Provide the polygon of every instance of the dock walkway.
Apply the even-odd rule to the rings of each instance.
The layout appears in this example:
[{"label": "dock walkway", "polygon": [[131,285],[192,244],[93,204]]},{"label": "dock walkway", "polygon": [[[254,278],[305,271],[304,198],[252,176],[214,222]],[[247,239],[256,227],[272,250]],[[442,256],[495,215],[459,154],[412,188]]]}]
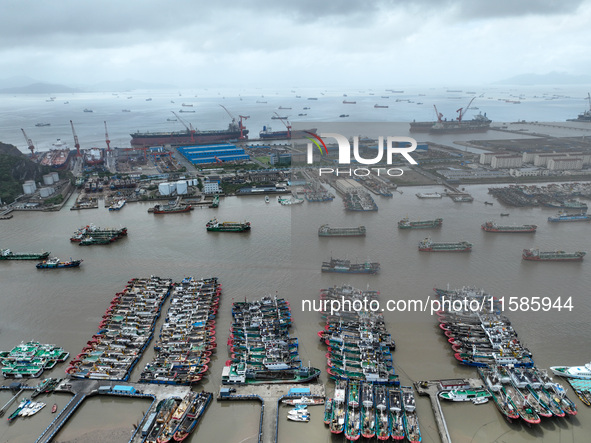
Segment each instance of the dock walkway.
[{"label": "dock walkway", "polygon": [[[301,384],[256,384],[258,385],[235,386],[231,386],[237,391],[227,396],[222,397],[218,392],[218,400],[223,401],[252,400],[261,402],[261,414],[259,426],[259,443],[274,443],[278,442],[279,409],[280,400],[289,396],[288,394],[291,388],[310,388],[310,394],[306,397],[325,397],[325,390],[324,385],[320,384],[303,385]],[[223,384],[219,389],[230,387]],[[292,397],[301,398],[301,394]]]}]

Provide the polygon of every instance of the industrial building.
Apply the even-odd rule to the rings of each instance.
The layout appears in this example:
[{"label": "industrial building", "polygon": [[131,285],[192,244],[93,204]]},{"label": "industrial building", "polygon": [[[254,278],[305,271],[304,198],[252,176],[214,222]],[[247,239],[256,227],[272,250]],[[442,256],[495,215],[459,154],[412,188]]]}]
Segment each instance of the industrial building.
[{"label": "industrial building", "polygon": [[249,156],[245,152],[243,148],[228,144],[217,144],[213,145],[187,146],[177,148],[178,152],[193,164],[205,164],[220,163],[234,161],[242,161],[249,160]]}]

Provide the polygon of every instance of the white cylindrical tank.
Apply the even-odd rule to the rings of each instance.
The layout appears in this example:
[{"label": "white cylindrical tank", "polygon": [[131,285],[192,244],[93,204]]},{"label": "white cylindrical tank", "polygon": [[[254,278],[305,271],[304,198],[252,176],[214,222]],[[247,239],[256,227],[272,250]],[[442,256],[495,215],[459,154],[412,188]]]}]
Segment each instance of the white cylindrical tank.
[{"label": "white cylindrical tank", "polygon": [[43,187],[45,188],[40,188],[40,195],[42,198],[46,198],[53,194],[54,192],[54,188],[52,187]]},{"label": "white cylindrical tank", "polygon": [[50,173],[53,179],[54,183],[57,183],[59,180],[59,176],[58,172],[52,172]]},{"label": "white cylindrical tank", "polygon": [[158,189],[160,194],[163,195],[170,195],[171,191],[170,187],[170,183],[160,183]]},{"label": "white cylindrical tank", "polygon": [[187,181],[183,180],[180,180],[176,182],[176,190],[178,195],[182,195],[187,194],[188,187],[187,185]]},{"label": "white cylindrical tank", "polygon": [[50,174],[45,174],[47,175],[43,175],[43,183],[46,185],[52,185],[54,182],[53,176]]},{"label": "white cylindrical tank", "polygon": [[32,194],[35,192],[36,188],[34,183],[29,182],[25,182],[22,186],[23,186],[23,192],[28,195]]}]

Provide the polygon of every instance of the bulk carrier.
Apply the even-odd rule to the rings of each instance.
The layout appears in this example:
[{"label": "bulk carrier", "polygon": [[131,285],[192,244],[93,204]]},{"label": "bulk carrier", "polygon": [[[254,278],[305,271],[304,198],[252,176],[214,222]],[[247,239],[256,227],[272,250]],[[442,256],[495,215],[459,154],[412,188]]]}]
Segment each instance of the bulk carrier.
[{"label": "bulk carrier", "polygon": [[487,232],[506,233],[536,233],[537,225],[527,225],[508,226],[498,225],[492,221],[488,221],[481,225],[482,229]]},{"label": "bulk carrier", "polygon": [[421,229],[438,228],[442,226],[443,218],[437,218],[433,220],[414,221],[410,221],[407,216],[398,222],[398,229]]},{"label": "bulk carrier", "polygon": [[541,251],[538,249],[524,249],[522,255],[523,260],[540,261],[582,261],[584,256],[586,255],[586,252],[578,251],[570,253],[563,251]]},{"label": "bulk carrier", "polygon": [[318,236],[323,237],[364,237],[366,234],[366,226],[350,227],[336,227],[332,228],[327,224],[321,226],[318,230]]},{"label": "bulk carrier", "polygon": [[247,138],[248,131],[244,126],[233,121],[231,122],[226,130],[217,130],[201,131],[188,129],[184,131],[172,132],[137,132],[130,134],[132,138],[131,143],[132,146],[139,146],[146,147],[151,146],[166,145],[166,144],[178,146],[197,145]]},{"label": "bulk carrier", "polygon": [[426,239],[420,242],[418,246],[419,251],[428,252],[470,252],[472,248],[472,244],[466,241],[454,242],[433,242],[430,238],[426,238]]},{"label": "bulk carrier", "polygon": [[362,263],[353,263],[349,260],[337,259],[331,258],[330,262],[323,262],[321,268],[321,272],[347,273],[354,274],[375,274],[379,272],[380,268],[380,263],[375,262],[373,263],[368,262]]}]

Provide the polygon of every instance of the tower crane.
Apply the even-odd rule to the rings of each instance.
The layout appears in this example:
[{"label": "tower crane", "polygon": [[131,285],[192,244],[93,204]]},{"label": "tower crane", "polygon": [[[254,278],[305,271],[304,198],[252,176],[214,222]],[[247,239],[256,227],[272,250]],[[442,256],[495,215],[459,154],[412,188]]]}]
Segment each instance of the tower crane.
[{"label": "tower crane", "polygon": [[475,97],[473,97],[466,108],[460,108],[456,111],[458,114],[457,121],[461,123],[462,120],[466,112],[470,107],[471,103],[474,101]]},{"label": "tower crane", "polygon": [[70,122],[74,139],[75,145],[74,145],[77,151],[77,152],[76,156],[79,157],[81,156],[80,150],[80,146],[77,134],[76,134],[72,120],[70,120]]},{"label": "tower crane", "polygon": [[105,131],[105,138],[107,146],[107,152],[111,152],[110,143],[110,141],[108,133],[106,121],[104,121]]},{"label": "tower crane", "polygon": [[31,159],[35,159],[36,158],[36,154],[34,152],[35,147],[34,146],[32,141],[27,135],[24,130],[24,129],[21,128],[21,130],[24,136],[28,146],[28,148],[31,152]]},{"label": "tower crane", "polygon": [[[245,128],[245,127],[242,122],[247,119],[251,116],[247,116],[239,115],[239,121],[238,126],[240,131],[240,135],[239,140],[243,140],[247,138],[247,133],[244,132]],[[236,119],[234,115],[223,105],[219,105],[225,110],[232,120],[232,124],[236,125]]]},{"label": "tower crane", "polygon": [[191,123],[184,120],[176,113],[173,111],[171,111],[175,116],[185,127],[190,133],[191,135],[191,142],[194,143],[195,141],[194,134],[195,136],[196,131],[193,127]]}]

